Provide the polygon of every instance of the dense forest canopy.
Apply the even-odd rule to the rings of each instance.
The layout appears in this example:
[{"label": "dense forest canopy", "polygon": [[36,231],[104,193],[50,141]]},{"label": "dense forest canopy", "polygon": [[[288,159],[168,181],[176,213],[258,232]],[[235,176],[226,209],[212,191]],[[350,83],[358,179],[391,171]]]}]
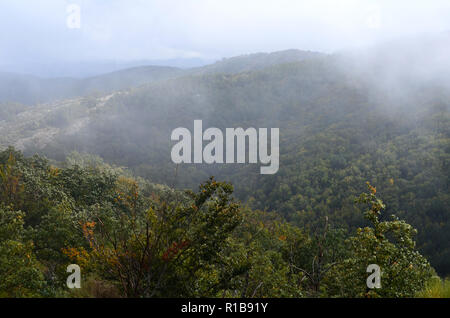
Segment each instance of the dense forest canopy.
[{"label": "dense forest canopy", "polygon": [[[349,237],[325,218],[322,223],[322,229],[311,233],[289,223],[275,213],[253,210],[239,204],[232,196],[233,188],[230,184],[216,181],[212,176],[195,191],[181,192],[131,176],[128,171],[105,164],[99,157],[72,155],[59,167],[55,167],[42,157],[25,158],[21,153],[10,148],[0,153],[1,198],[0,213],[0,297],[25,297],[228,297],[413,297],[426,288],[433,272],[429,263],[415,248],[416,229],[395,217],[381,221],[385,204],[377,197],[376,188],[368,184],[368,189],[355,201],[360,205],[358,210],[367,220],[368,226],[358,229]],[[84,277],[81,289],[67,289],[65,285],[67,265],[73,263],[80,266]],[[368,264],[376,264],[383,268],[383,289],[369,289],[366,284]]]}]

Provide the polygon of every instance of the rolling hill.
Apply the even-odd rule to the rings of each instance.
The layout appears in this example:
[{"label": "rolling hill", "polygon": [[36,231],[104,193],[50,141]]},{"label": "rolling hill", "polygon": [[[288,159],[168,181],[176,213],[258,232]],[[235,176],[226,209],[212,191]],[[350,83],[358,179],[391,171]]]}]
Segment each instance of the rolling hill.
[{"label": "rolling hill", "polygon": [[[40,153],[61,161],[72,151],[98,154],[110,163],[130,167],[135,173],[154,182],[180,188],[192,188],[212,175],[222,180],[229,180],[235,185],[237,197],[253,208],[276,212],[302,227],[313,229],[326,214],[335,226],[352,229],[364,222],[355,209],[353,200],[364,188],[366,180],[376,185],[389,207],[387,213],[394,212],[407,220],[419,229],[419,248],[441,274],[450,274],[449,218],[450,214],[450,153],[450,87],[445,69],[441,67],[441,72],[428,72],[436,62],[436,55],[443,56],[444,49],[419,52],[391,47],[365,52],[365,54],[345,53],[329,55],[291,51],[237,57],[199,68],[182,71],[176,69],[140,68],[84,80],[82,92],[96,87],[103,91],[116,90],[100,96],[84,96],[27,107],[0,122],[0,147],[13,145],[29,154]],[[202,119],[205,127],[280,127],[280,171],[274,176],[260,176],[258,165],[175,165],[170,161],[171,131],[178,127],[192,128],[194,119]],[[438,65],[449,66],[440,59]],[[37,92],[44,94],[45,90],[38,87]],[[71,87],[77,86],[67,80]]]}]

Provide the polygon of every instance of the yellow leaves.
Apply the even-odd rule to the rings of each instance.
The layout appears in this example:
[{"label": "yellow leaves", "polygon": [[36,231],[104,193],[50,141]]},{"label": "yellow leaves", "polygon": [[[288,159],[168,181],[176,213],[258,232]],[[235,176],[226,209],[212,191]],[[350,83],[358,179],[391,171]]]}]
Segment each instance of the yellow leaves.
[{"label": "yellow leaves", "polygon": [[90,256],[88,252],[82,246],[78,249],[73,247],[69,247],[67,248],[63,248],[61,249],[62,253],[68,257],[77,264],[82,267],[86,267],[86,266],[89,262]]},{"label": "yellow leaves", "polygon": [[286,241],[287,237],[285,235],[281,235],[280,237],[279,235],[279,240],[284,241]]},{"label": "yellow leaves", "polygon": [[139,197],[139,186],[135,179],[120,176],[117,181],[117,186],[116,190],[117,196],[114,201],[123,205],[128,208],[135,208],[136,204]]},{"label": "yellow leaves", "polygon": [[105,257],[105,260],[110,266],[115,267],[119,265],[120,264],[119,257],[116,255],[111,254],[113,253],[109,253],[108,257]]},{"label": "yellow leaves", "polygon": [[390,178],[389,181],[390,184],[393,185],[394,185],[394,179],[392,178]]},{"label": "yellow leaves", "polygon": [[69,247],[71,248],[62,248],[62,252],[67,256],[72,259],[74,259],[80,255],[80,252],[75,248]]},{"label": "yellow leaves", "polygon": [[49,169],[49,175],[52,177],[57,177],[60,173],[60,169],[56,167],[52,166],[50,166]]},{"label": "yellow leaves", "polygon": [[137,196],[138,194],[138,189],[139,187],[136,181],[136,180],[122,176],[120,176],[117,181],[118,191],[124,193],[122,192],[127,192],[133,195],[133,196]]}]

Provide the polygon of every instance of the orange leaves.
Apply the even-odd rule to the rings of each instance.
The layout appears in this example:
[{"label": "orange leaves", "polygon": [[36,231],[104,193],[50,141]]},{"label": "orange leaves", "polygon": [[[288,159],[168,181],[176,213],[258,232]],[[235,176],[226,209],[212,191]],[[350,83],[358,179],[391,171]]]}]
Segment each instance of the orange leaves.
[{"label": "orange leaves", "polygon": [[88,252],[83,248],[82,247],[78,248],[69,247],[67,248],[63,248],[61,249],[64,255],[68,257],[77,264],[83,267],[84,267],[88,264],[90,256]]},{"label": "orange leaves", "polygon": [[80,254],[80,252],[75,248],[70,247],[68,248],[62,248],[62,252],[67,256],[72,259],[76,259]]},{"label": "orange leaves", "polygon": [[92,228],[95,227],[96,222],[94,221],[90,222],[86,222],[85,226],[86,224],[86,227]]},{"label": "orange leaves", "polygon": [[94,221],[90,222],[86,222],[82,225],[82,229],[85,236],[92,236],[93,234],[93,229],[95,228],[96,222]]},{"label": "orange leaves", "polygon": [[88,240],[91,247],[93,246],[94,234],[94,227],[95,229],[96,222],[92,221],[93,222],[86,222],[83,224],[82,225],[82,229],[84,237]]},{"label": "orange leaves", "polygon": [[366,183],[369,190],[371,194],[375,195],[376,193],[376,187],[374,187],[370,184],[371,183],[367,181]]}]

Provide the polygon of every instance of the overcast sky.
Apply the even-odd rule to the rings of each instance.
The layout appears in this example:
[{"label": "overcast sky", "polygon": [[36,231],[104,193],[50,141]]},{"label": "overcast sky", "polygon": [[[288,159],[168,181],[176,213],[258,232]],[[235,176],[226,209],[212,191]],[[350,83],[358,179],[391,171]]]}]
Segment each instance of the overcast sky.
[{"label": "overcast sky", "polygon": [[[293,48],[300,49],[330,52],[350,47],[364,46],[392,38],[450,30],[450,0],[444,0],[230,0],[42,0],[38,1],[22,0],[0,0],[0,58],[3,63],[58,60],[63,61],[161,59],[197,57],[211,59],[261,51],[273,51]],[[72,15],[74,11],[67,12],[69,4],[78,4],[80,9],[80,24],[78,29]]]}]

